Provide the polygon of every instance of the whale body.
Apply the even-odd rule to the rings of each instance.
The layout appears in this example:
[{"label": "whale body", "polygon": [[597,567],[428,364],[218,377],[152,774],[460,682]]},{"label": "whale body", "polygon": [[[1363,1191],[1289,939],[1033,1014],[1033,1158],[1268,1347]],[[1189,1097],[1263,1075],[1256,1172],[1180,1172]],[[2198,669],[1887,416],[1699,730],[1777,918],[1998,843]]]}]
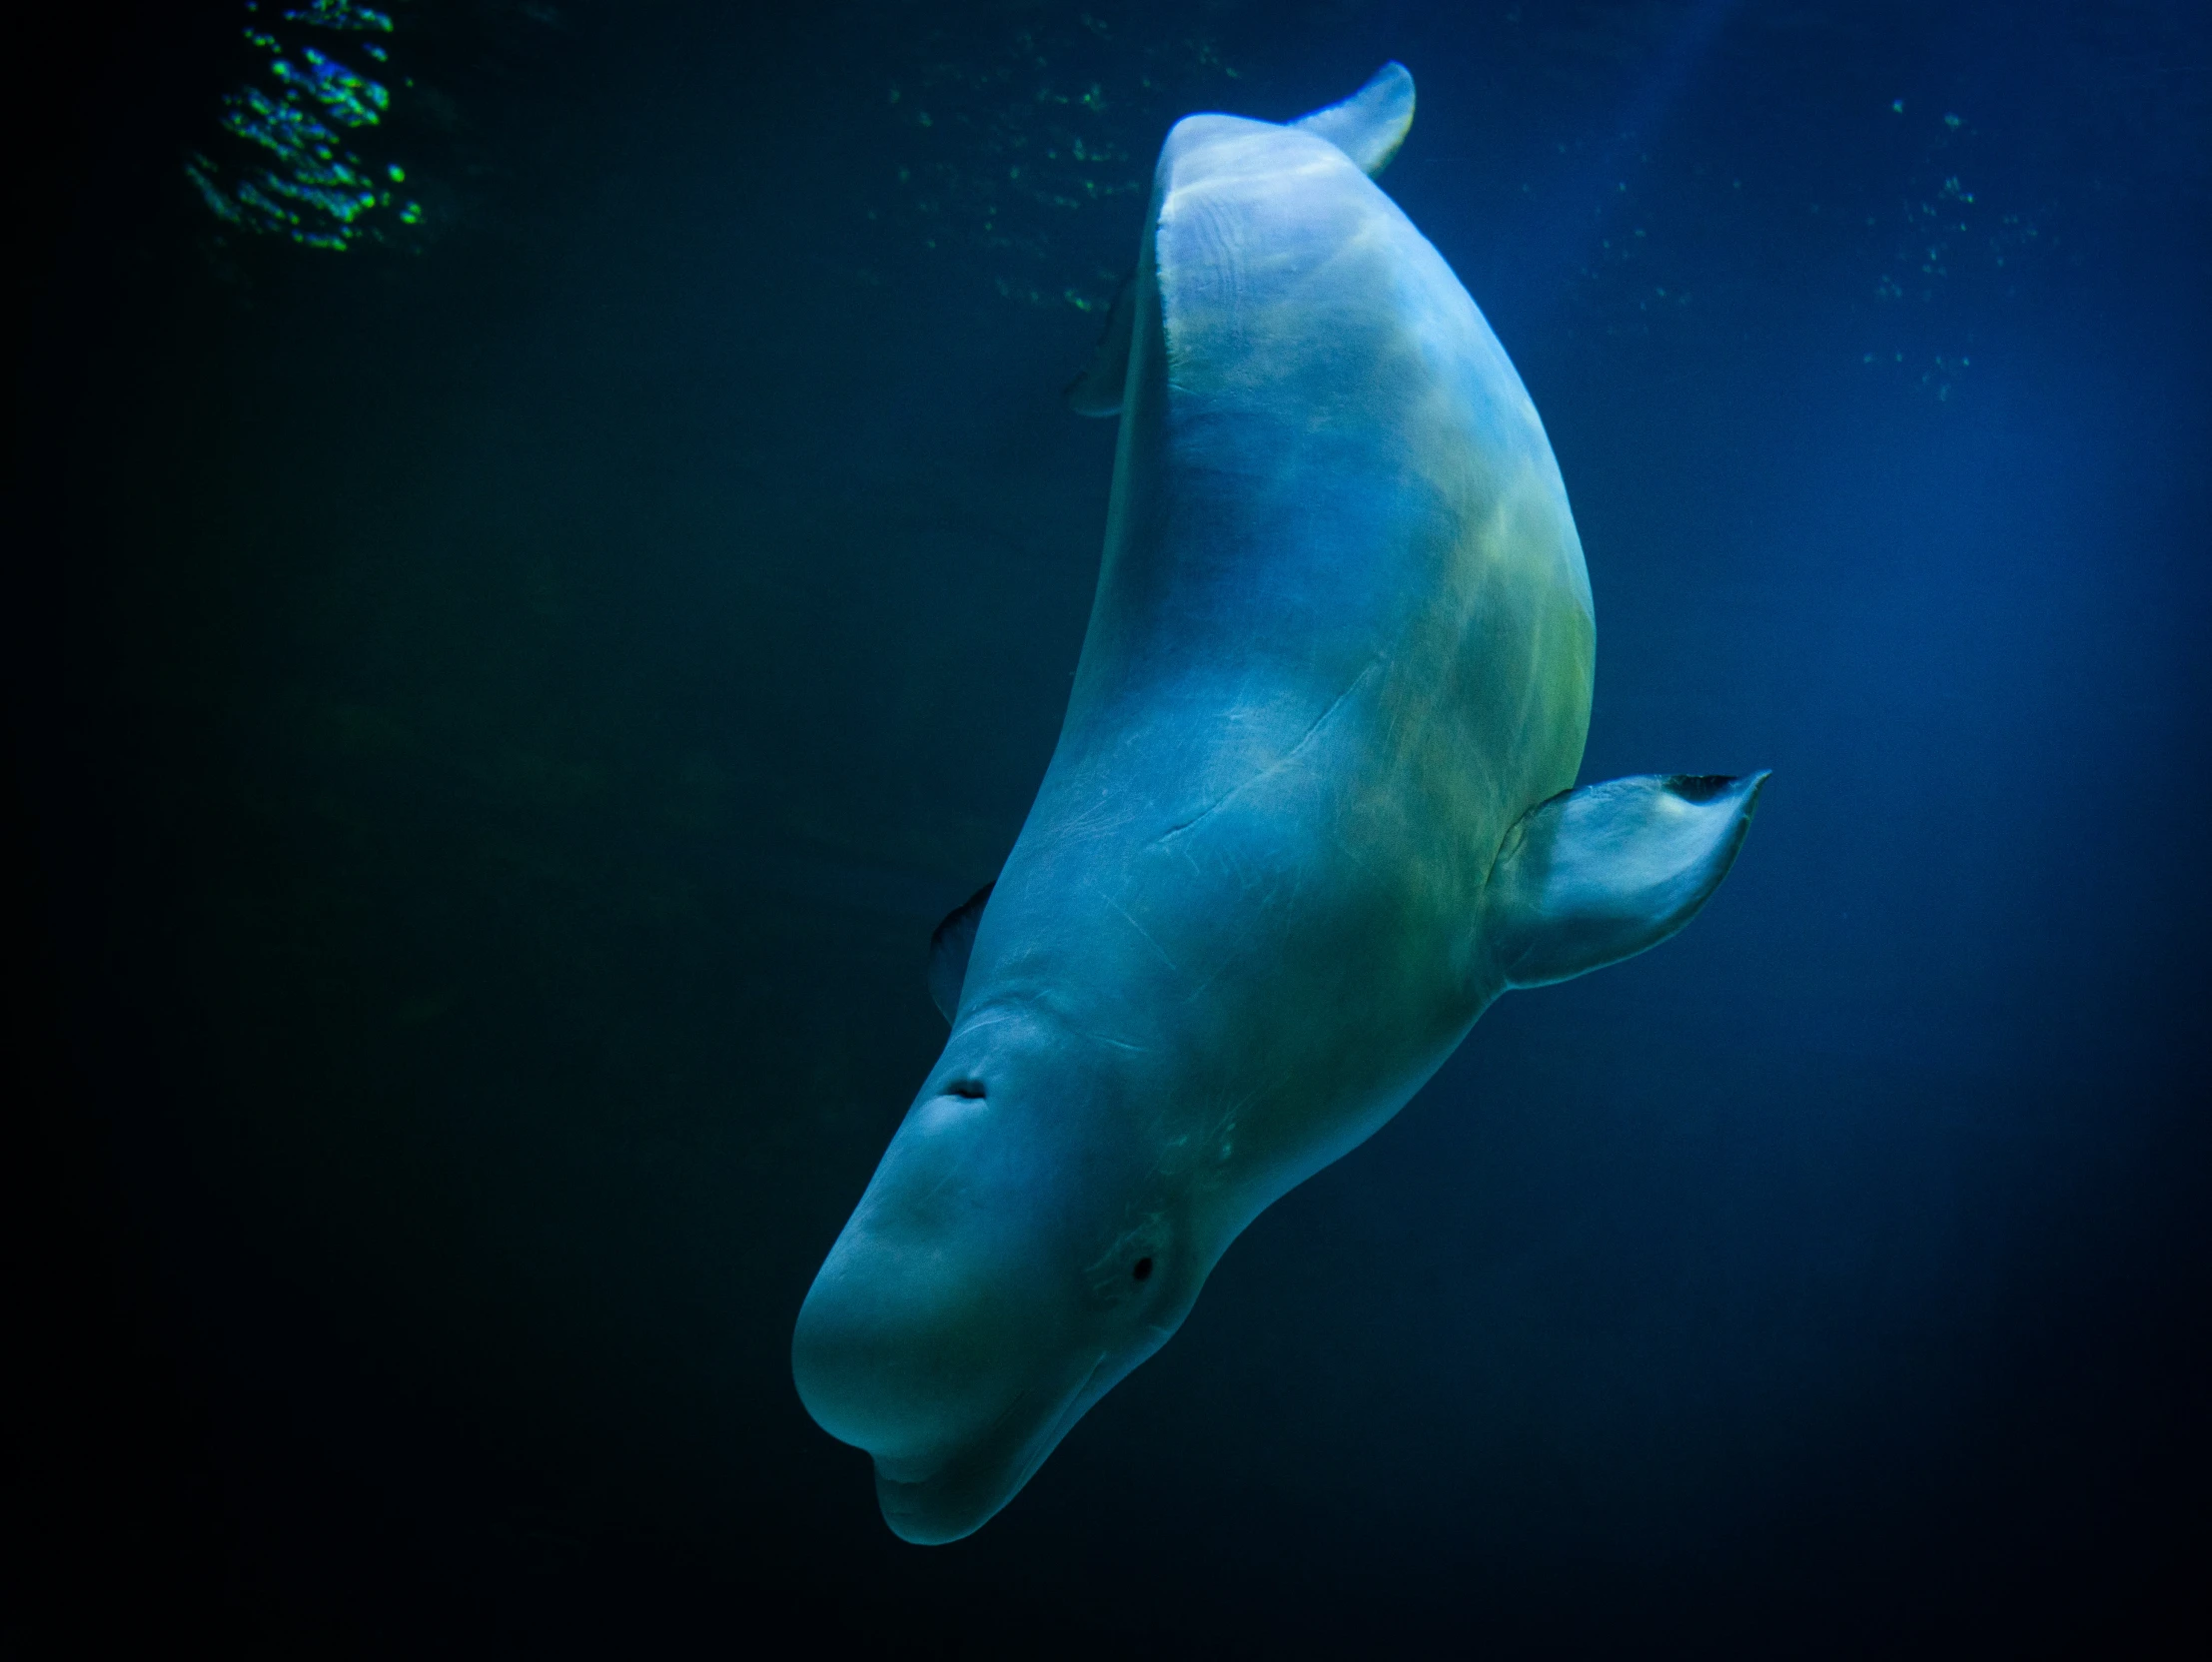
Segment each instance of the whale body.
[{"label": "whale body", "polygon": [[908,1541],[945,1542],[974,1531],[1014,1495],[1083,1412],[1175,1332],[1225,1247],[1272,1201],[1373,1134],[1433,1075],[1496,996],[1614,963],[1670,935],[1703,903],[1735,857],[1764,776],[1651,775],[1573,789],[1588,731],[1595,651],[1592,593],[1563,482],[1535,408],[1503,349],[1441,256],[1372,181],[1411,125],[1413,81],[1392,63],[1349,100],[1286,126],[1213,114],[1183,119],[1162,147],[1135,276],[1071,405],[1121,418],[1102,570],[1061,735],[1032,809],[998,879],[937,931],[930,981],[953,1031],[802,1304],[792,1347],[795,1385],[819,1425],[872,1455],[883,1516]]}]

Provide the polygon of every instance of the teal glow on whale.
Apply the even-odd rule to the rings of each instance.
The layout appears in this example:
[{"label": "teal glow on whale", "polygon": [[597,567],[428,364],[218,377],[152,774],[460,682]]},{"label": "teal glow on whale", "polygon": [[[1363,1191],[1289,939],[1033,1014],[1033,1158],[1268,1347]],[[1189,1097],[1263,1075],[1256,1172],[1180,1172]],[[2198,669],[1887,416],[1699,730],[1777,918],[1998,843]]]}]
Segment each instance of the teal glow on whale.
[{"label": "teal glow on whale", "polygon": [[956,1540],[1005,1506],[1088,1406],[1174,1334],[1225,1247],[1272,1201],[1373,1134],[1433,1075],[1496,996],[1608,965],[1666,938],[1697,910],[1733,861],[1764,777],[1645,776],[1573,789],[1588,730],[1595,652],[1592,595],[1560,472],[1529,395],[1474,303],[1435,250],[1373,182],[1413,119],[1412,77],[1392,63],[1351,99],[1288,125],[1201,114],[1176,125],[1160,155],[1135,278],[1071,404],[1121,420],[1103,567],[1062,734],[1030,815],[998,881],[940,928],[931,980],[953,1032],[800,1309],[792,1358],[798,1393],[824,1430],[871,1453],[886,1521],[912,1542]]}]

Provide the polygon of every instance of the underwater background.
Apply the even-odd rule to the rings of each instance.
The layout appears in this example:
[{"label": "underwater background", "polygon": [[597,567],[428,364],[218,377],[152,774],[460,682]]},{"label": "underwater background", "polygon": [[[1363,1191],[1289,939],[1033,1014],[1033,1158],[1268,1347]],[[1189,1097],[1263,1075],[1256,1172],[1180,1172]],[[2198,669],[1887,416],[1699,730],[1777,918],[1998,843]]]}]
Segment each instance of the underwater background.
[{"label": "underwater background", "polygon": [[[15,211],[9,602],[16,1106],[8,1172],[20,1504],[33,1541],[7,1621],[52,1654],[143,1624],[252,1653],[1530,1655],[2195,1654],[2204,1641],[2212,1153],[2205,1103],[2212,442],[2212,14],[2182,0],[1579,0],[710,4],[695,0],[64,7],[10,27]],[[997,870],[1051,751],[1094,586],[1115,430],[1060,407],[1134,252],[1157,144],[1192,109],[1286,119],[1348,93],[1391,56],[1415,73],[1420,114],[1384,185],[1459,272],[1523,373],[1560,455],[1599,605],[1598,691],[1585,774],[1776,770],[1735,873],[1680,939],[1586,981],[1504,999],[1396,1123],[1266,1213],[1224,1259],[1179,1337],[1092,1410],[1004,1514],[956,1546],[907,1547],[878,1518],[867,1461],[806,1419],[787,1371],[796,1306],[944,1035],[922,980],[930,927]]]}]

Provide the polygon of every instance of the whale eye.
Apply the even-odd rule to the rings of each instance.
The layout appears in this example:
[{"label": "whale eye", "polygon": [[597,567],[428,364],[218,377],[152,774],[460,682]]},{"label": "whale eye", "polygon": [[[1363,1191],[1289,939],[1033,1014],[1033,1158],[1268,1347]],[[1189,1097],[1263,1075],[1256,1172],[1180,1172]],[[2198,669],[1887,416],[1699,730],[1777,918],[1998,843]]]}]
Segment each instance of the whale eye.
[{"label": "whale eye", "polygon": [[1141,1282],[1149,1278],[1153,1268],[1153,1259],[1150,1255],[1138,1258],[1132,1267],[1132,1274],[1134,1279]]},{"label": "whale eye", "polygon": [[980,1081],[969,1079],[954,1080],[946,1086],[944,1094],[954,1097],[970,1100],[982,1100],[985,1096],[985,1088]]}]

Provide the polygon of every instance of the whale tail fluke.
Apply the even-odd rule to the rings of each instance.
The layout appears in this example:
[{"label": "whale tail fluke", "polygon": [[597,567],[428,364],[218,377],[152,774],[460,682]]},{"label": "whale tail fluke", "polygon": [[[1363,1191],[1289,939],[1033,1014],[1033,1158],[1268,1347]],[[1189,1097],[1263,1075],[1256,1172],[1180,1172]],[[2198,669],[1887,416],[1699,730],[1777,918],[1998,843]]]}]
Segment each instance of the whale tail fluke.
[{"label": "whale tail fluke", "polygon": [[1063,392],[1064,403],[1074,414],[1101,418],[1118,416],[1122,407],[1132,344],[1136,297],[1136,276],[1124,277],[1109,308],[1107,320],[1089,364]]},{"label": "whale tail fluke", "polygon": [[927,980],[931,998],[948,1024],[955,1020],[971,951],[984,909],[996,882],[988,883],[942,921],[932,934]]},{"label": "whale tail fluke", "polygon": [[1683,928],[1725,876],[1743,840],[1767,772],[1744,776],[1649,775],[1613,780],[1557,795],[1529,811],[1507,834],[1485,893],[1485,935],[1509,987],[1526,988],[1566,980],[1640,953]]},{"label": "whale tail fluke", "polygon": [[1409,132],[1415,110],[1415,89],[1412,75],[1402,64],[1395,61],[1387,63],[1351,97],[1303,116],[1289,125],[1314,133],[1336,145],[1371,177],[1379,174],[1396,155]]}]

